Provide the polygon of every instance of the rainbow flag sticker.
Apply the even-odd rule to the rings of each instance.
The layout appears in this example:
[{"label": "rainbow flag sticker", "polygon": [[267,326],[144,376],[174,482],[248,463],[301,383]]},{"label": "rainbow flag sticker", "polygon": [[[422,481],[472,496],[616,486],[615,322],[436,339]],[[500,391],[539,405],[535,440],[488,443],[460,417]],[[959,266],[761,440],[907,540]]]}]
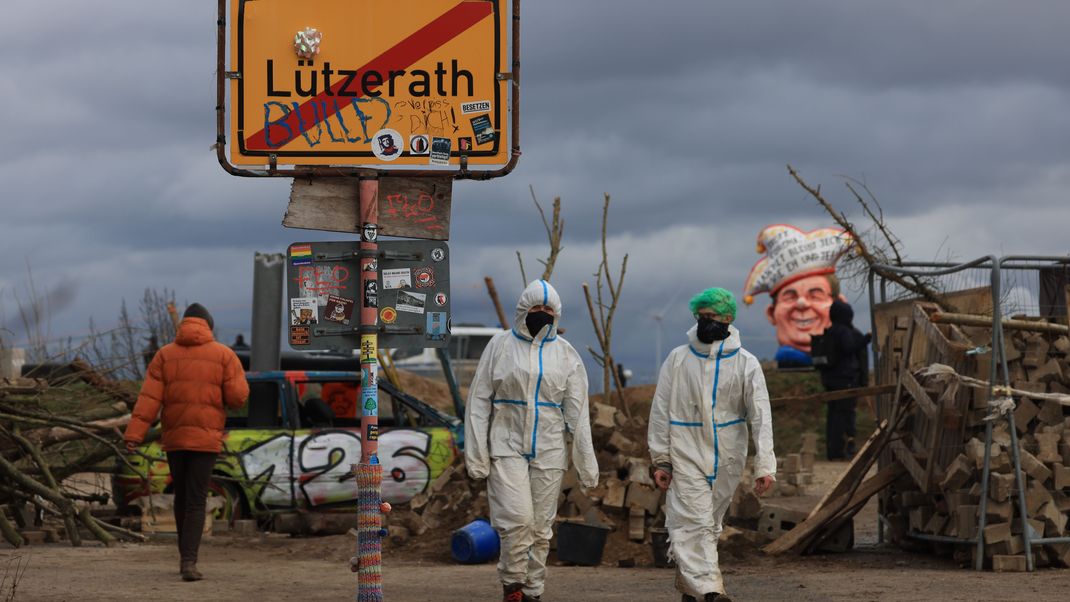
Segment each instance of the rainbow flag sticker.
[{"label": "rainbow flag sticker", "polygon": [[290,248],[290,254],[292,265],[309,265],[313,262],[311,244],[306,244],[304,245],[292,245]]}]

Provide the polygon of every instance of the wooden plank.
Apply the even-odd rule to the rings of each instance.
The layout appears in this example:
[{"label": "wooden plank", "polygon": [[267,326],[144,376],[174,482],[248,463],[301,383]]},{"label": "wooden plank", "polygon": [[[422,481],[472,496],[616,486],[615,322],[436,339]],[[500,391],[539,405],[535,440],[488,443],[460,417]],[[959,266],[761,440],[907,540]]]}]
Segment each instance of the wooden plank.
[{"label": "wooden plank", "polygon": [[[1070,334],[1070,329],[1065,325],[1052,322],[1011,319],[1002,319],[1002,325],[1005,330],[1016,330],[1060,334]],[[946,324],[991,328],[993,321],[991,317],[967,314],[943,312],[934,312],[930,317],[932,322]]]},{"label": "wooden plank", "polygon": [[869,498],[895,481],[904,471],[904,466],[894,462],[880,470],[872,477],[866,479],[848,499],[846,494],[842,494],[816,514],[809,517],[791,530],[763,548],[764,552],[773,555],[781,554],[788,551],[804,548],[808,540],[822,529],[828,522],[838,518],[844,518],[852,515],[864,505]]},{"label": "wooden plank", "polygon": [[928,340],[937,350],[944,361],[942,363],[950,364],[964,355],[968,347],[960,343],[952,343],[936,326],[930,319],[928,314],[920,303],[915,305],[914,316],[915,323],[922,328],[923,333]]},{"label": "wooden plank", "polygon": [[895,391],[896,384],[886,384],[873,386],[852,388],[801,396],[790,396],[774,398],[769,402],[824,402],[832,400],[883,394]]},{"label": "wooden plank", "polygon": [[[848,491],[852,484],[862,479],[872,463],[867,461],[870,454],[876,454],[880,451],[874,449],[874,443],[878,438],[883,429],[887,428],[887,421],[882,421],[854,456],[848,466],[840,475],[832,487],[828,489],[824,495],[809,513],[808,518],[816,515],[825,505],[828,501],[842,495]],[[860,469],[864,466],[864,470]]]},{"label": "wooden plank", "polygon": [[[380,179],[378,202],[378,233],[387,236],[439,240],[449,240],[452,194],[452,179],[448,177],[434,178],[413,178],[388,176]],[[285,227],[353,233],[360,233],[361,221],[358,215],[358,181],[354,178],[332,178],[308,179],[294,178],[288,207],[282,223]]]},{"label": "wooden plank", "polygon": [[920,487],[925,478],[925,473],[923,468],[917,461],[910,449],[899,439],[890,442],[889,446],[893,454],[914,480],[916,484]]},{"label": "wooden plank", "polygon": [[902,375],[901,379],[907,391],[914,399],[922,411],[931,418],[935,418],[937,411],[937,406],[928,394],[916,379],[910,371],[905,371]]}]

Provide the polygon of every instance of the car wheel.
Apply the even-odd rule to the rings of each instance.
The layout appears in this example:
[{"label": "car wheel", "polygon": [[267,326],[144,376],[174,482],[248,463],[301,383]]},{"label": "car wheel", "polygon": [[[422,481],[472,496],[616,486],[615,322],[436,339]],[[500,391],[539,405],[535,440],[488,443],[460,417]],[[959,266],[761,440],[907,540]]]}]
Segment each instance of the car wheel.
[{"label": "car wheel", "polygon": [[224,475],[213,475],[209,485],[209,498],[222,498],[223,502],[221,507],[213,511],[213,520],[223,522],[229,525],[233,525],[234,521],[248,518],[243,496],[237,484]]}]

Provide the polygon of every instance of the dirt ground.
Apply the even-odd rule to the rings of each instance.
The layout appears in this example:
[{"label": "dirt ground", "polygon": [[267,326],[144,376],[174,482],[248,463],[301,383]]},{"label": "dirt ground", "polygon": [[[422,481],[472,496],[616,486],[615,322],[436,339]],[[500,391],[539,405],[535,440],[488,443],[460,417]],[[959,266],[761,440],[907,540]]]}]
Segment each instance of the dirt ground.
[{"label": "dirt ground", "polygon": [[[106,549],[94,544],[78,549],[61,543],[14,549],[0,547],[0,600],[30,601],[251,600],[343,600],[355,597],[357,576],[348,570],[348,559],[354,552],[355,540],[345,535],[305,539],[263,534],[257,537],[215,536],[204,539],[200,564],[207,580],[188,584],[179,579],[177,550],[172,539]],[[849,553],[773,559],[750,550],[723,550],[721,563],[729,592],[738,600],[791,600],[795,602],[830,600],[1014,600],[1063,599],[1069,572],[1045,569],[1032,574],[976,573],[945,558],[910,553],[877,544],[876,507],[872,501],[855,519],[856,548]],[[437,536],[434,541],[411,542],[401,547],[385,546],[383,570],[385,597],[390,602],[492,600],[501,598],[493,564],[463,566],[450,562],[446,539]],[[635,543],[604,557],[602,567],[551,566],[544,601],[668,601],[680,599],[673,591],[673,570],[650,568],[649,547]],[[815,482],[827,487],[846,465],[820,461],[815,467]],[[638,568],[617,568],[617,561],[632,553]],[[9,597],[16,563],[23,568],[13,599]]]},{"label": "dirt ground", "polygon": [[[109,550],[93,546],[74,548],[58,544],[0,551],[0,576],[7,565],[9,577],[0,591],[0,599],[9,600],[11,559],[17,556],[25,567],[13,599],[17,601],[174,600],[353,600],[357,580],[344,559],[351,554],[352,539],[345,536],[307,540],[273,537],[245,539],[215,536],[202,548],[200,564],[207,580],[189,584],[179,580],[177,552],[172,543],[126,544]],[[777,560],[761,557],[723,560],[726,585],[736,600],[1011,600],[1064,599],[1068,573],[1049,569],[1032,574],[975,573],[939,559],[867,545],[847,554]],[[385,599],[392,601],[452,601],[501,599],[493,565],[460,566],[446,562],[419,562],[395,559],[388,555],[383,564]],[[672,569],[551,566],[544,601],[667,601],[680,599],[672,592]]]}]

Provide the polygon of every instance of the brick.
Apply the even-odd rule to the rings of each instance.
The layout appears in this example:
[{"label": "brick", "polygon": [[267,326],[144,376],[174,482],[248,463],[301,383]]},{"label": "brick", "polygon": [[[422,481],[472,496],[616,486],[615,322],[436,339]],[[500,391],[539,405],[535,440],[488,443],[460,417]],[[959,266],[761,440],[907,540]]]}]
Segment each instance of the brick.
[{"label": "brick", "polygon": [[1062,424],[1064,419],[1062,406],[1058,401],[1052,400],[1040,400],[1040,410],[1036,418],[1044,425],[1057,425]]},{"label": "brick", "polygon": [[800,452],[801,467],[804,472],[813,472],[814,466],[816,459],[816,454],[808,452]]},{"label": "brick", "polygon": [[606,493],[602,500],[602,505],[614,508],[623,508],[625,505],[625,500],[627,488],[626,484],[618,479],[612,477],[606,480]]},{"label": "brick", "polygon": [[619,430],[614,430],[607,444],[611,451],[615,450],[621,454],[628,456],[635,454],[639,449],[636,443],[622,434]]},{"label": "brick", "polygon": [[910,510],[909,515],[909,524],[912,531],[923,531],[933,516],[933,506],[920,506]]},{"label": "brick", "polygon": [[986,545],[993,544],[1009,540],[1012,536],[1011,529],[1011,523],[1006,522],[987,525],[984,529],[984,540]]},{"label": "brick", "polygon": [[807,432],[802,434],[802,444],[800,449],[800,453],[804,453],[817,454],[818,450],[818,434],[814,432]]},{"label": "brick", "polygon": [[1052,492],[1048,491],[1041,483],[1034,481],[1029,483],[1025,491],[1026,510],[1030,516],[1036,514],[1043,505],[1053,500]]},{"label": "brick", "polygon": [[628,527],[628,535],[630,540],[642,542],[645,538],[645,520],[646,510],[637,506],[631,506],[629,510]]},{"label": "brick", "polygon": [[813,482],[813,473],[790,473],[786,475],[787,483],[798,486],[802,486],[811,485]]},{"label": "brick", "polygon": [[792,454],[788,454],[783,458],[780,469],[785,473],[798,473],[801,469],[801,456],[797,453]]},{"label": "brick", "polygon": [[[975,437],[967,442],[964,447],[964,451],[966,455],[973,463],[975,468],[979,469],[983,467],[985,445],[983,441]],[[995,443],[989,453],[998,453]]]},{"label": "brick", "polygon": [[650,471],[650,461],[640,458],[630,458],[627,460],[628,474],[628,480],[633,483],[639,483],[653,487],[654,483]]},{"label": "brick", "polygon": [[1037,460],[1046,463],[1061,463],[1062,458],[1058,451],[1058,447],[1062,437],[1061,433],[1055,432],[1039,432],[1034,435],[1038,446]]},{"label": "brick", "polygon": [[1019,535],[1012,537],[1003,543],[1005,547],[1004,549],[1008,555],[1019,555],[1025,552],[1024,539]]},{"label": "brick", "polygon": [[1031,380],[1046,383],[1055,380],[1061,380],[1063,375],[1060,363],[1054,359],[1049,359],[1030,373]]},{"label": "brick", "polygon": [[758,522],[758,531],[767,537],[775,538],[789,531],[806,518],[809,512],[768,504],[762,508],[762,513]]},{"label": "brick", "polygon": [[1022,470],[1041,483],[1047,482],[1052,476],[1052,471],[1042,463],[1034,456],[1023,448],[1019,453]]},{"label": "brick", "polygon": [[596,402],[592,404],[593,416],[592,425],[609,429],[614,429],[617,427],[615,419],[618,412],[616,408],[608,404]]},{"label": "brick", "polygon": [[[1014,419],[1015,425],[1019,432],[1026,432],[1030,421],[1039,413],[1039,408],[1029,398],[1021,398],[1014,412]],[[1015,383],[1015,388],[1019,388],[1020,383]]]},{"label": "brick", "polygon": [[1056,463],[1052,465],[1053,473],[1053,478],[1054,488],[1061,491],[1070,488],[1070,466],[1066,466],[1061,463]]},{"label": "brick", "polygon": [[1048,502],[1042,506],[1038,512],[1034,517],[1044,522],[1044,529],[1043,534],[1047,537],[1056,537],[1064,534],[1067,522],[1067,516],[1057,508],[1053,502]]},{"label": "brick", "polygon": [[978,524],[978,515],[979,506],[975,505],[963,505],[955,508],[953,512],[953,519],[957,536],[966,539],[975,538]]},{"label": "brick", "polygon": [[939,486],[945,491],[961,489],[973,475],[973,468],[968,458],[964,454],[959,454],[948,467],[945,477]]},{"label": "brick", "polygon": [[998,444],[1004,448],[1009,448],[1011,444],[1011,439],[1007,424],[1005,421],[999,421],[997,425],[993,428],[992,437],[993,442]]},{"label": "brick", "polygon": [[934,513],[922,530],[923,532],[933,534],[941,534],[950,519],[949,515],[938,513]]},{"label": "brick", "polygon": [[1053,342],[1052,347],[1055,351],[1063,355],[1070,354],[1070,337],[1064,336],[1059,337]]},{"label": "brick", "polygon": [[986,516],[988,521],[1009,521],[1013,515],[1012,503],[1009,500],[1001,503],[989,502],[986,507]]},{"label": "brick", "polygon": [[1015,477],[1011,474],[991,474],[989,480],[989,498],[996,502],[1002,502],[1009,499],[1014,488],[1015,482]]},{"label": "brick", "polygon": [[633,507],[637,506],[643,509],[651,515],[656,514],[661,500],[661,491],[653,487],[635,482],[628,484],[625,502],[626,506]]}]

